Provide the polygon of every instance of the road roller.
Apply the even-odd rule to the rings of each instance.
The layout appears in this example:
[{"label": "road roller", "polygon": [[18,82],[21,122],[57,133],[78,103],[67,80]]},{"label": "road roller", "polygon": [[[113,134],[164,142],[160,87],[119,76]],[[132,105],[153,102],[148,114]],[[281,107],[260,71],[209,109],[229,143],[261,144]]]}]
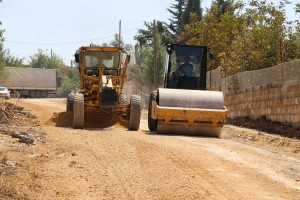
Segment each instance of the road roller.
[{"label": "road roller", "polygon": [[213,59],[213,54],[209,52],[208,46],[183,45],[177,44],[171,44],[167,46],[166,61],[164,77],[164,85],[151,93],[150,95],[148,113],[148,124],[149,130],[161,134],[195,135],[213,137],[220,137],[221,132],[227,117],[226,114],[226,109],[224,105],[224,100],[223,93],[218,91],[212,91],[206,90],[207,59]]}]

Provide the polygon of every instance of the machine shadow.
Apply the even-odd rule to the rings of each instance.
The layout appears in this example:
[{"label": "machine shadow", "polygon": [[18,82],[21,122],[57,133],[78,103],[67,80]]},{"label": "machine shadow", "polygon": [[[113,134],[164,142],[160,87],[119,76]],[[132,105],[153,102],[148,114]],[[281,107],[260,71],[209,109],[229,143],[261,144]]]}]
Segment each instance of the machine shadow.
[{"label": "machine shadow", "polygon": [[[110,112],[89,111],[86,111],[85,118],[84,129],[92,129],[96,128],[99,129],[103,129],[111,127],[117,124],[118,124],[124,127],[127,127],[128,121],[120,116],[119,115],[115,115]],[[72,128],[73,126],[73,112],[59,112],[61,113],[56,113],[55,120],[55,126],[58,127],[63,127]]]},{"label": "machine shadow", "polygon": [[221,139],[220,137],[216,137],[203,135],[187,134],[181,133],[183,134],[165,133],[158,133],[153,131],[147,130],[142,130],[142,132],[148,135],[154,135],[152,136],[158,135],[156,136],[171,137],[186,137],[201,138],[210,138]]}]

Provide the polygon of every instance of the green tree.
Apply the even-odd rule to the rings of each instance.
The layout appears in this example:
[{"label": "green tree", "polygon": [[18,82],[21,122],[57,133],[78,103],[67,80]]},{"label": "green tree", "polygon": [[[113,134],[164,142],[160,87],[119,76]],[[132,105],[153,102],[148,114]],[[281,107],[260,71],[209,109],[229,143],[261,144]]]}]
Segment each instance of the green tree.
[{"label": "green tree", "polygon": [[215,4],[217,6],[218,10],[217,16],[219,20],[222,17],[220,16],[224,14],[229,11],[230,11],[230,8],[232,8],[233,0],[216,0],[212,2],[213,6]]},{"label": "green tree", "polygon": [[114,36],[114,40],[113,40],[109,43],[110,45],[115,47],[119,47],[123,48],[124,46],[124,42],[122,37],[119,37],[119,34],[115,34]]},{"label": "green tree", "polygon": [[[250,1],[249,6],[244,15],[245,22],[245,26],[244,31],[241,32],[242,36],[247,36],[247,40],[244,40],[244,45],[247,49],[247,54],[244,61],[246,70],[251,70],[264,68],[272,66],[284,62],[288,60],[286,56],[285,47],[287,36],[288,28],[287,30],[288,25],[286,22],[285,9],[286,1],[280,1],[280,5],[277,7],[272,3],[268,3],[265,1]],[[241,44],[241,41],[236,47],[238,48]]]},{"label": "green tree", "polygon": [[[146,45],[146,46],[138,48],[137,53],[140,58],[141,63],[136,64],[138,65],[133,66],[129,72],[129,79],[134,80],[141,86],[145,86],[147,87],[149,91],[148,92],[152,91],[152,90],[154,86],[154,51],[152,46],[148,45]],[[165,63],[165,46],[161,44],[163,43],[159,35],[157,38],[157,72],[158,80],[159,84],[162,84],[163,80],[163,75]]]},{"label": "green tree", "polygon": [[29,67],[25,65],[24,62],[25,59],[24,58],[20,58],[16,57],[11,54],[9,49],[7,49],[3,51],[4,53],[4,65],[8,67]]},{"label": "green tree", "polygon": [[201,1],[199,0],[187,0],[187,1],[182,17],[182,25],[181,29],[183,29],[185,25],[189,23],[191,13],[195,13],[200,21],[202,20],[202,14]]},{"label": "green tree", "polygon": [[225,8],[219,4],[226,1],[214,1],[201,22],[195,14],[191,14],[189,23],[185,26],[184,30],[180,36],[181,40],[185,41],[190,44],[206,45],[212,49],[216,56],[215,67],[221,66],[226,77],[239,71],[260,69],[276,65],[280,63],[299,58],[299,23],[295,22],[288,22],[285,13],[286,4],[289,3],[285,0],[281,0],[277,6],[273,3],[268,3],[264,0],[251,0],[247,5],[238,1],[236,2],[227,1]]},{"label": "green tree", "polygon": [[[5,65],[4,54],[3,45],[4,39],[3,34],[4,30],[0,29],[0,81],[1,79],[0,83],[0,85],[3,81],[4,83],[7,77],[7,74],[6,74],[4,69]],[[0,27],[2,25],[1,21],[0,23]],[[1,3],[1,0],[0,1]]]},{"label": "green tree", "polygon": [[300,58],[300,50],[299,52],[300,46],[300,3],[296,4],[296,9],[295,7],[296,13],[297,14],[299,15],[299,20],[296,21],[296,29],[295,33],[296,41],[298,49],[298,53],[297,58]]},{"label": "green tree", "polygon": [[61,86],[57,88],[56,95],[58,97],[67,97],[67,95],[77,88],[79,87],[80,78],[79,76],[79,72],[77,68],[71,68],[65,67],[61,69],[62,78],[62,82]]},{"label": "green tree", "polygon": [[171,14],[170,23],[169,27],[174,36],[174,40],[176,39],[176,35],[177,36],[181,33],[183,25],[182,24],[182,18],[184,10],[184,8],[186,0],[175,0],[176,2],[176,3],[171,5],[170,8],[167,9],[170,13]]},{"label": "green tree", "polygon": [[[146,29],[140,29],[139,28],[138,33],[134,38],[138,43],[140,47],[141,47],[152,44],[153,40],[154,27],[154,23],[152,22],[144,22],[144,24],[146,27]],[[156,29],[157,35],[159,35],[161,39],[161,43],[164,44],[173,43],[174,41],[174,36],[173,38],[171,31],[170,33],[169,26],[165,23],[160,21],[156,21]]]},{"label": "green tree", "polygon": [[[199,20],[198,16],[194,13],[191,14],[190,19],[190,23],[186,25],[183,33],[181,36],[181,40],[189,44],[193,44],[204,45],[208,46],[214,53],[216,58],[212,66],[214,68],[221,66],[226,74],[228,74],[228,71],[234,71],[232,68],[235,66],[229,58],[234,55],[234,51],[231,47],[232,42],[235,40],[235,36],[243,29],[243,22],[238,14],[237,16],[232,12],[224,12],[219,18],[220,9],[219,5],[213,2],[210,8],[202,21]],[[243,7],[233,4],[226,8],[237,12]]]},{"label": "green tree", "polygon": [[47,53],[40,49],[38,49],[38,52],[32,56],[30,56],[30,58],[29,65],[33,68],[41,68],[54,69],[58,69],[64,65],[62,58],[56,54],[53,53],[53,54],[49,56]]},{"label": "green tree", "polygon": [[298,3],[295,5],[295,9],[296,13],[300,14],[300,3]]},{"label": "green tree", "polygon": [[102,46],[109,46],[119,47],[119,43],[120,45],[120,47],[126,52],[131,50],[132,49],[132,45],[130,44],[125,44],[122,37],[120,38],[119,39],[119,34],[115,34],[114,39],[115,40],[112,40],[109,44],[109,45],[107,43],[103,43]]}]

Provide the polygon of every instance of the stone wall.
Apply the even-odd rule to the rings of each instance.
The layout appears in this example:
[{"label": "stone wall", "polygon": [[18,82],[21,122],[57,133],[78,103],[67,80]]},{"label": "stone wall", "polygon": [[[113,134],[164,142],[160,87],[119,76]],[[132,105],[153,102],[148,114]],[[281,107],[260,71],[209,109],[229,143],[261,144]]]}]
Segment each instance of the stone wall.
[{"label": "stone wall", "polygon": [[[300,127],[300,60],[294,61],[266,69],[240,73],[229,77],[223,78],[221,81],[221,87],[220,87],[224,94],[225,105],[227,108],[229,118],[242,117],[249,117],[253,119],[258,119],[263,118],[268,120],[290,124],[295,127]],[[217,86],[212,86],[212,88],[217,88]]]}]

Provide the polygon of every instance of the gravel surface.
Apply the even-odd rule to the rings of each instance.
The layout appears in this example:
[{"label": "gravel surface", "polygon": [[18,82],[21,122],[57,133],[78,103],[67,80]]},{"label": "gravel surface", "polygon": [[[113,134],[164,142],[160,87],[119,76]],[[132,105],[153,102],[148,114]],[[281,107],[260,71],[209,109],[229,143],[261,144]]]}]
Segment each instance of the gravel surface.
[{"label": "gravel surface", "polygon": [[173,199],[279,199],[300,199],[300,140],[293,139],[271,134],[253,129],[239,128],[235,126],[228,125],[224,128],[220,139],[179,135],[160,135],[150,132],[147,128],[147,112],[143,110],[140,131],[127,131],[127,121],[111,114],[87,113],[84,130],[75,130],[71,128],[72,120],[72,113],[65,112],[65,99],[30,99],[21,101],[23,106],[38,117],[41,126],[30,127],[34,132],[35,143],[31,145],[18,142],[15,138],[0,134],[0,199]]}]

